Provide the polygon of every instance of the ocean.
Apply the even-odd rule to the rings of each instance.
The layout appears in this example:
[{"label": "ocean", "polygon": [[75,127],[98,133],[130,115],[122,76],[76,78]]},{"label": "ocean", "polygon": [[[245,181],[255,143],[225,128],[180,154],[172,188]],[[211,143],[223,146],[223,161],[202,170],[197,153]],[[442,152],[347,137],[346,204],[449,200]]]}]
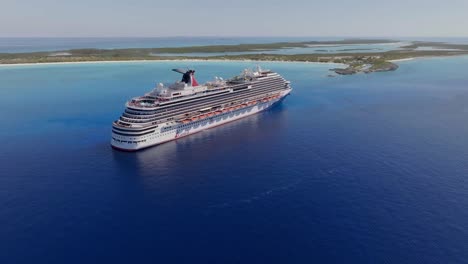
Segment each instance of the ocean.
[{"label": "ocean", "polygon": [[249,62],[133,62],[16,66],[0,66],[1,127],[2,149],[0,156],[0,263],[343,263],[468,263],[468,121],[468,56],[399,61],[400,69],[393,72],[327,77],[333,65],[305,63],[259,63],[264,67],[279,72],[292,82],[293,92],[280,104],[262,113],[219,127],[135,153],[123,153],[110,148],[111,123],[123,112],[125,101],[152,89],[157,82],[172,82],[181,76],[169,70],[176,67],[194,67],[199,81],[206,81],[215,76],[228,77],[256,64]]}]

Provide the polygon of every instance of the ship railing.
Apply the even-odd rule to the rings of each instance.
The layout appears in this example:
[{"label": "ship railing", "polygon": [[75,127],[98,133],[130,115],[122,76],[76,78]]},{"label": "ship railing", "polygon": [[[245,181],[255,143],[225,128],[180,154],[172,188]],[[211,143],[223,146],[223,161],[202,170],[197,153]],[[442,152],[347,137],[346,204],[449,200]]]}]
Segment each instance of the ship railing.
[{"label": "ship railing", "polygon": [[[171,116],[178,117],[186,113],[184,109],[175,109],[171,110],[167,110],[167,111],[172,113],[166,113],[166,111],[160,113],[156,115],[152,115],[152,117],[147,118],[143,118],[141,119],[131,113],[130,114],[135,116],[127,116],[128,120],[132,120],[132,123],[143,124],[150,124],[151,121],[158,120],[163,120],[165,119],[160,117],[163,115],[171,114]],[[246,96],[248,97],[240,96],[240,100],[236,100],[235,102],[240,101],[238,102],[242,102],[247,99],[252,100],[260,100],[264,98],[262,97],[267,97],[272,95],[276,93],[277,92],[269,92],[267,93],[262,95],[258,95],[254,97]],[[193,111],[190,112],[195,112],[199,109],[203,107],[205,104],[205,107],[211,107],[211,102],[207,102],[205,103],[200,105],[195,109],[189,109]],[[225,100],[221,100],[225,102],[218,102],[222,105],[230,105],[233,103],[226,100],[233,100],[231,99],[227,99]],[[188,108],[192,106],[186,106],[188,107],[182,107],[184,108]],[[142,120],[145,119],[147,120]]]},{"label": "ship railing", "polygon": [[[159,114],[158,115],[151,118],[126,117],[124,116],[120,117],[125,120],[124,121],[130,122],[137,124],[147,124],[151,122],[151,121],[160,120],[164,120],[166,119],[160,117],[164,115],[167,114],[163,112]],[[266,97],[276,94],[276,92],[272,92],[274,93],[268,93],[261,95],[253,97],[243,98],[239,100],[228,102],[221,105],[225,106],[231,106],[244,103],[248,101],[258,100],[262,100]],[[193,110],[186,114],[191,114],[188,116],[191,116],[199,114],[199,108]],[[175,113],[174,117],[178,117],[184,114],[177,114]],[[179,110],[174,110],[174,112],[181,111]],[[209,106],[209,103],[205,104]],[[147,119],[145,120],[139,120],[141,119]]]}]

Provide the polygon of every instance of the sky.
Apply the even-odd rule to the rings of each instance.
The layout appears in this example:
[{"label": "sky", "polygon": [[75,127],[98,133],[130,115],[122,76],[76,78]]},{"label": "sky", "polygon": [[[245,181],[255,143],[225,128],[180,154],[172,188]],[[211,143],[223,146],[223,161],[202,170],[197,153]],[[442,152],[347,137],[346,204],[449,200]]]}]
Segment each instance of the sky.
[{"label": "sky", "polygon": [[468,37],[468,0],[324,0],[320,1],[310,0],[180,0],[50,0],[0,0],[0,37],[154,37],[177,36],[300,36],[391,37]]}]

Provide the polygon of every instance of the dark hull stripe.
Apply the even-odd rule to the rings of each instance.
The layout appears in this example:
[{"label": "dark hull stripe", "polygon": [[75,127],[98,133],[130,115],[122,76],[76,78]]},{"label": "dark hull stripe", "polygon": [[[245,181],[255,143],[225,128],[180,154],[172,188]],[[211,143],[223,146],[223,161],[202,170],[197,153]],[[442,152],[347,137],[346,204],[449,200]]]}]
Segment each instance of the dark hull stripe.
[{"label": "dark hull stripe", "polygon": [[[140,136],[153,133],[154,132],[156,131],[154,130],[153,130],[143,133],[138,133],[134,134],[122,133],[114,130],[116,129],[114,127],[112,132],[119,135],[128,136]],[[132,131],[127,131],[130,132],[134,132]]]}]

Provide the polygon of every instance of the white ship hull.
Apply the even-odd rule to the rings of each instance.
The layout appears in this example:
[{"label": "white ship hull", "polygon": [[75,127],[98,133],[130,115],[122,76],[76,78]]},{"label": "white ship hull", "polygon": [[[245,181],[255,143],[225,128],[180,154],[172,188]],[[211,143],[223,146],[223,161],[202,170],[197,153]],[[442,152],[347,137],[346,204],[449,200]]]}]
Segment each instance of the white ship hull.
[{"label": "white ship hull", "polygon": [[111,146],[117,149],[127,151],[134,151],[146,148],[160,144],[193,134],[204,130],[225,124],[260,112],[270,107],[281,100],[290,93],[291,89],[282,91],[280,97],[266,102],[260,102],[254,105],[235,110],[230,111],[188,123],[184,124],[171,125],[168,130],[168,126],[160,126],[152,133],[140,136],[125,136],[114,133],[112,133]]}]

